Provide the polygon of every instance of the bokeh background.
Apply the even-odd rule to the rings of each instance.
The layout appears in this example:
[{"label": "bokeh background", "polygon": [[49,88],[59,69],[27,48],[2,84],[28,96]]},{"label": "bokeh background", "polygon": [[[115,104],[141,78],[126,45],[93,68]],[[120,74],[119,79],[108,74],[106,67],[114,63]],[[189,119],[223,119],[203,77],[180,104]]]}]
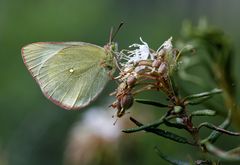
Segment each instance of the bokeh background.
[{"label": "bokeh background", "polygon": [[[86,164],[136,164],[140,165],[147,164],[168,164],[161,160],[153,150],[154,146],[159,146],[164,153],[186,160],[191,159],[189,153],[195,153],[193,148],[175,143],[150,134],[142,133],[127,135],[120,132],[120,128],[133,126],[128,120],[129,115],[119,121],[116,126],[109,128],[115,120],[111,118],[114,110],[108,110],[108,106],[112,101],[108,94],[114,90],[115,84],[110,82],[106,89],[92,105],[79,111],[65,111],[55,105],[45,98],[37,85],[28,72],[22,61],[21,54],[21,48],[27,44],[40,41],[82,41],[104,46],[108,40],[110,27],[118,25],[122,20],[126,23],[118,34],[117,39],[120,49],[126,48],[130,44],[138,42],[140,35],[154,50],[172,35],[175,41],[180,38],[182,24],[185,19],[197,23],[199,19],[204,17],[209,23],[222,29],[229,35],[235,44],[236,54],[239,54],[240,34],[239,11],[240,1],[236,0],[198,0],[167,1],[159,0],[63,0],[0,0],[0,129],[0,165],[58,165],[62,164],[69,165]],[[151,121],[156,111],[148,110],[146,106],[136,104],[131,111],[131,115],[136,115],[144,121]],[[221,146],[231,146],[240,142],[239,138],[233,138],[226,141],[223,137],[220,141]],[[100,129],[105,128],[114,134],[106,137],[96,133],[95,126]],[[237,82],[239,82],[239,62],[240,58],[236,56],[234,71]],[[96,126],[94,122],[103,118]],[[89,111],[94,113],[85,114]]]}]

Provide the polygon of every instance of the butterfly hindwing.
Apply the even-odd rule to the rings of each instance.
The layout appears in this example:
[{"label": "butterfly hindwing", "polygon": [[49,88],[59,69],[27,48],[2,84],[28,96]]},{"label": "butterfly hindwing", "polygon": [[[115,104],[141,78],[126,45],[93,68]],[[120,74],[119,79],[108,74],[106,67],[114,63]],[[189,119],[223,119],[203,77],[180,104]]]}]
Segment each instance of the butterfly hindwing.
[{"label": "butterfly hindwing", "polygon": [[108,71],[102,64],[107,57],[106,51],[101,47],[91,44],[80,42],[67,42],[65,43],[37,43],[31,44],[23,48],[22,53],[24,61],[27,67],[40,86],[41,89],[45,96],[51,100],[58,105],[66,109],[78,109],[87,105],[102,91],[107,82],[109,78]]}]

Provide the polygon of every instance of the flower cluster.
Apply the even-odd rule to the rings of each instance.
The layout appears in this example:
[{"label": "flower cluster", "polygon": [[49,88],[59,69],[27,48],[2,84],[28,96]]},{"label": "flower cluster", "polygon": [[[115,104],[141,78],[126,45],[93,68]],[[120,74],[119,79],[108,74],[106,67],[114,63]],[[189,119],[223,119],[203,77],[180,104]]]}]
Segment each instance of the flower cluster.
[{"label": "flower cluster", "polygon": [[124,115],[126,110],[132,106],[133,102],[133,96],[140,92],[147,90],[156,90],[164,92],[169,97],[173,96],[174,92],[172,88],[169,76],[175,67],[177,62],[176,60],[179,53],[178,49],[173,49],[172,42],[172,36],[166,41],[155,51],[149,48],[148,44],[140,38],[141,44],[133,44],[128,47],[132,48],[136,48],[132,50],[124,50],[117,54],[119,61],[120,67],[120,71],[119,76],[115,78],[119,84],[118,88],[111,94],[116,96],[116,100],[111,106],[117,109],[117,117],[120,117]]},{"label": "flower cluster", "polygon": [[[223,134],[234,136],[240,136],[240,132],[235,132],[227,130],[233,118],[239,119],[231,113],[237,114],[237,110],[234,99],[231,102],[231,89],[227,84],[232,84],[232,79],[228,80],[229,76],[225,75],[221,70],[223,63],[226,59],[225,54],[222,51],[229,48],[219,31],[211,35],[207,29],[205,36],[197,35],[197,43],[204,46],[211,57],[211,65],[214,64],[208,68],[213,76],[222,73],[223,80],[215,77],[216,80],[224,81],[224,86],[220,81],[219,85],[223,90],[217,88],[200,93],[190,94],[186,96],[187,92],[181,93],[182,89],[177,87],[174,79],[178,74],[180,80],[189,80],[189,77],[193,80],[192,75],[191,77],[186,74],[185,69],[190,67],[184,67],[184,59],[190,60],[193,66],[192,57],[186,55],[182,60],[181,67],[177,67],[180,62],[178,61],[182,52],[190,53],[193,49],[191,45],[186,45],[179,51],[172,46],[172,37],[166,41],[155,51],[149,47],[149,45],[140,38],[141,44],[132,44],[128,50],[122,50],[116,54],[117,62],[120,73],[115,79],[118,83],[118,87],[112,94],[117,99],[110,105],[117,110],[116,115],[118,118],[122,117],[133,104],[135,102],[160,108],[164,108],[163,113],[158,119],[144,124],[130,115],[130,120],[137,126],[121,130],[125,133],[132,133],[142,131],[148,132],[168,139],[178,143],[190,145],[197,148],[204,153],[216,156],[216,160],[208,157],[189,162],[175,159],[161,152],[161,148],[156,147],[155,150],[161,158],[173,164],[195,164],[199,165],[208,164],[218,164],[219,159],[233,161],[240,160],[240,148],[238,147],[228,151],[223,150],[214,145],[217,139]],[[227,100],[228,114],[223,122],[219,125],[215,125],[210,122],[204,120],[202,123],[200,118],[196,124],[193,119],[202,116],[206,116],[210,117],[216,115],[216,110],[208,109],[202,109],[194,110],[189,106],[196,106],[201,105],[213,96],[221,93],[222,91],[230,97],[223,97]],[[167,99],[162,104],[160,99],[157,101],[149,99],[138,99],[135,95],[149,90],[152,90],[163,93]],[[170,127],[179,130],[184,130],[190,134],[191,138],[176,134],[176,133],[166,129]],[[203,127],[213,130],[208,136],[202,136],[200,131]],[[220,62],[216,58],[216,51],[218,56],[224,55],[225,58]],[[219,50],[218,44],[222,45],[223,49]],[[229,49],[229,57],[233,50]],[[177,68],[177,74],[172,74]],[[213,46],[209,49],[209,44]],[[165,128],[161,127],[163,125],[167,126]],[[208,40],[212,40],[210,44]],[[217,35],[217,38],[212,37]],[[215,104],[220,104],[216,101]],[[223,39],[221,42],[219,38]]]}]

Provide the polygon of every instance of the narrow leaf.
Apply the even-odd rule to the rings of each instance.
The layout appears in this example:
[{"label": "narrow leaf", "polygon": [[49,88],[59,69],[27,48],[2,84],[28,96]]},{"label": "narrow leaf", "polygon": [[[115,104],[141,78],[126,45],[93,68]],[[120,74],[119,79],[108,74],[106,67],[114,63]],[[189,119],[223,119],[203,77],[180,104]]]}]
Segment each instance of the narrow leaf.
[{"label": "narrow leaf", "polygon": [[[221,159],[225,160],[234,161],[239,161],[240,159],[240,157],[239,148],[234,149],[227,152],[220,149],[216,147],[210,143],[209,142],[205,142],[205,146],[208,152],[216,156]],[[239,151],[237,152],[233,152],[234,150]]]},{"label": "narrow leaf", "polygon": [[185,99],[186,100],[191,102],[192,100],[202,98],[206,99],[206,97],[210,97],[216,94],[218,94],[222,92],[222,90],[220,89],[214,88],[216,89],[210,90],[212,91],[200,93],[187,96]]},{"label": "narrow leaf", "polygon": [[171,140],[179,143],[188,144],[192,145],[194,144],[190,142],[185,138],[183,137],[168,131],[160,129],[152,128],[146,129],[147,132],[151,132],[158,135]]},{"label": "narrow leaf", "polygon": [[206,101],[212,97],[210,96],[204,96],[206,97],[196,98],[192,100],[188,100],[187,103],[187,104],[191,105],[195,105],[200,104]]},{"label": "narrow leaf", "polygon": [[[207,138],[202,140],[202,143],[206,142],[204,141],[209,141],[210,143],[214,143],[221,135],[222,133],[218,131],[216,131],[214,130]],[[228,115],[228,116],[223,123],[218,126],[219,128],[226,129],[228,128],[231,122],[231,110],[229,110]]]},{"label": "narrow leaf", "polygon": [[172,127],[180,129],[187,129],[186,126],[180,123],[175,123],[165,120],[164,119],[164,124],[169,127]]},{"label": "narrow leaf", "polygon": [[167,120],[171,118],[172,117],[167,117],[166,119],[167,114],[165,114],[165,115],[161,117],[161,118],[156,121],[149,124],[143,125],[139,127],[126,129],[122,130],[122,132],[129,133],[131,133],[141,131],[147,129],[145,128],[157,127],[162,124],[164,123],[164,119]]},{"label": "narrow leaf", "polygon": [[207,109],[203,109],[205,110],[198,110],[191,113],[191,117],[194,116],[212,116],[216,115],[216,111],[211,110]]},{"label": "narrow leaf", "polygon": [[[146,128],[145,130],[146,132],[150,132],[158,135],[163,137],[174,141],[180,143],[193,145],[194,144],[190,142],[185,138],[171,132],[165,130],[154,128]],[[133,122],[138,126],[143,126],[143,124],[139,122],[135,119],[134,118],[130,118],[132,122]]]},{"label": "narrow leaf", "polygon": [[228,154],[235,155],[239,155],[240,157],[240,147],[236,147],[238,148],[235,148],[227,152]]},{"label": "narrow leaf", "polygon": [[216,126],[210,123],[206,122],[202,123],[201,123],[198,128],[199,129],[204,126],[210,129],[216,130],[216,131],[230,135],[235,136],[240,136],[240,133],[236,132],[232,132]]},{"label": "narrow leaf", "polygon": [[169,106],[158,102],[157,102],[145,99],[135,99],[136,102],[149,105],[160,107],[167,107]]}]

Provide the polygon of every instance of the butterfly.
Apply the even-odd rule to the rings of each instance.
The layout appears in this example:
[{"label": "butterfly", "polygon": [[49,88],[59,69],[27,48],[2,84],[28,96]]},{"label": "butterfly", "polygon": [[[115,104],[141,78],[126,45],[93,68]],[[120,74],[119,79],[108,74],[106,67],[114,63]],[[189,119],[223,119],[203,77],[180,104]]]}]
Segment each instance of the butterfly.
[{"label": "butterfly", "polygon": [[103,47],[88,43],[82,42],[39,42],[30,44],[22,48],[22,56],[24,63],[29,71],[40,87],[45,96],[54,103],[63,108],[69,110],[80,109],[91,103],[99,95],[106,85],[111,76],[116,69],[117,63],[114,54],[117,45],[112,41],[123,23],[121,23],[113,36],[111,28],[109,43]]}]

